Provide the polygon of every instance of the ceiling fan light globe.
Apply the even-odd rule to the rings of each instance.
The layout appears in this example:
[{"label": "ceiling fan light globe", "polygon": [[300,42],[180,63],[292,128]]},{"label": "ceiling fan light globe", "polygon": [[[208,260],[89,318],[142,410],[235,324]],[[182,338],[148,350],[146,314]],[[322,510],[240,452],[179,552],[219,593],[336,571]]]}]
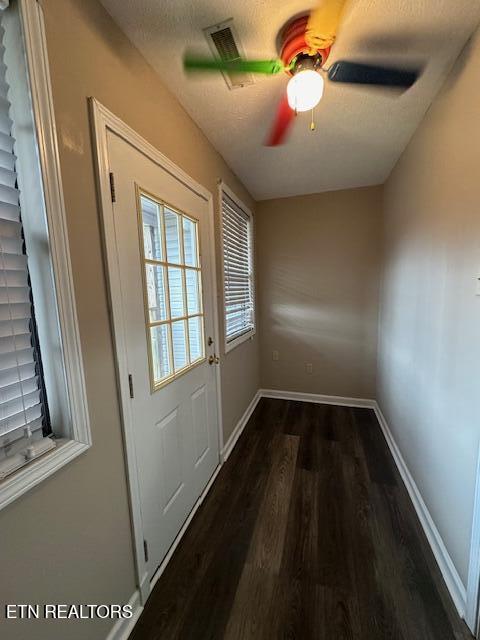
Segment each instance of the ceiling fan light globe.
[{"label": "ceiling fan light globe", "polygon": [[287,87],[287,95],[290,108],[298,112],[308,111],[314,108],[320,101],[323,95],[324,83],[323,77],[316,71],[309,69],[298,71],[289,81]]}]

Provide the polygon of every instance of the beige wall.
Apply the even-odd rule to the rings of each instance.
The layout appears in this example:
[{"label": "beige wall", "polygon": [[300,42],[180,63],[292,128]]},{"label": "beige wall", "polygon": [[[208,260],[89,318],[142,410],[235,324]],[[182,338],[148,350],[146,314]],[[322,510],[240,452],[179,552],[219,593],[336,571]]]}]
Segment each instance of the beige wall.
[{"label": "beige wall", "polygon": [[[216,196],[218,179],[222,177],[250,208],[254,204],[248,194],[204,136],[113,22],[96,0],[41,0],[44,7],[68,219],[68,224],[94,446],[85,454],[0,513],[1,602],[57,602],[96,603],[125,602],[134,591],[135,582],[120,423],[108,312],[86,97],[94,96],[158,148]],[[223,360],[222,373],[225,438],[229,434],[259,386],[257,339],[234,350]],[[0,636],[5,639],[92,640],[106,636],[110,622],[67,623],[19,623],[0,629]]]},{"label": "beige wall", "polygon": [[[86,97],[94,96],[216,195],[217,179],[221,177],[252,208],[254,203],[211,145],[95,0],[42,0],[45,13],[73,266],[94,444],[91,450],[0,513],[0,602],[125,602],[133,592],[135,581],[123,456],[114,367],[103,266]],[[420,128],[387,185],[385,196],[387,258],[384,279],[378,380],[380,402],[405,457],[464,582],[466,577],[480,415],[478,410],[480,345],[480,298],[474,296],[475,279],[480,269],[480,182],[471,167],[477,167],[480,132],[478,124],[480,45],[477,39]],[[347,396],[374,397],[376,384],[377,299],[381,249],[382,188],[369,188],[263,202],[256,209],[259,331],[257,337],[224,356],[222,370],[224,432],[227,437],[260,385],[258,343],[262,344],[262,387]],[[101,639],[107,634],[109,622],[5,624],[0,634],[9,640]],[[313,374],[306,374],[305,363],[313,363]],[[279,350],[279,362],[272,361],[272,350]]]},{"label": "beige wall", "polygon": [[385,193],[386,262],[383,287],[379,355],[379,400],[398,444],[461,578],[466,586],[476,466],[480,431],[480,374],[480,297],[476,296],[476,279],[480,274],[480,185],[479,172],[480,122],[478,112],[480,101],[480,38],[479,33],[465,51],[387,183]]},{"label": "beige wall", "polygon": [[[258,294],[260,317],[261,375],[262,388],[368,398],[375,397],[376,355],[379,275],[381,260],[381,187],[324,193],[316,195],[266,201],[258,203],[256,220],[259,287]],[[279,350],[279,361],[272,361],[272,350]],[[306,373],[306,363],[313,364],[313,374]]]}]

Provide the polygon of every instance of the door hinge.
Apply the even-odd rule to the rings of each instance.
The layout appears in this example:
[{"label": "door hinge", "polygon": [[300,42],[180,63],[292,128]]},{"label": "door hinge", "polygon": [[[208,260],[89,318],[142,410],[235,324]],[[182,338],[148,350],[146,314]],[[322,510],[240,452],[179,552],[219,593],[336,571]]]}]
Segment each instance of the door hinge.
[{"label": "door hinge", "polygon": [[134,392],[133,383],[133,379],[132,374],[129,374],[128,377],[129,388],[130,398],[134,399]]},{"label": "door hinge", "polygon": [[149,557],[148,552],[148,545],[146,540],[144,539],[143,543],[144,549],[144,554],[145,562],[148,562]]},{"label": "door hinge", "polygon": [[111,198],[112,203],[116,203],[115,181],[113,172],[110,172],[109,175]]}]

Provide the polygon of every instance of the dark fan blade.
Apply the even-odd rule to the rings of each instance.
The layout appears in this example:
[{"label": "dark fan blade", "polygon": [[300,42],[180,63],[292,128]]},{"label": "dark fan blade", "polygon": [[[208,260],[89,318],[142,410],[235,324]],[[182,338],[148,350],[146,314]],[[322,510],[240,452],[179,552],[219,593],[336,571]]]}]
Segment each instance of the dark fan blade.
[{"label": "dark fan blade", "polygon": [[334,82],[373,85],[388,87],[410,88],[418,78],[420,74],[420,70],[392,68],[345,61],[336,61],[330,68],[328,72],[328,79]]},{"label": "dark fan blade", "polygon": [[284,143],[292,123],[295,116],[295,111],[291,109],[288,103],[287,95],[285,94],[278,107],[275,120],[265,143],[266,146],[276,146]]},{"label": "dark fan blade", "polygon": [[271,75],[279,73],[284,70],[284,66],[281,60],[237,60],[227,61],[186,54],[183,61],[185,69],[189,71],[224,71],[230,73],[255,73]]}]

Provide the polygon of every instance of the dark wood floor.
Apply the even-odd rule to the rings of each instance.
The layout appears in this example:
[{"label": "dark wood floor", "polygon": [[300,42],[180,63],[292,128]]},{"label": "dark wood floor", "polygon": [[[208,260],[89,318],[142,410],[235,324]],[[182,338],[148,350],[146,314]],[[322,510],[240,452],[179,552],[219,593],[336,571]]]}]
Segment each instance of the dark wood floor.
[{"label": "dark wood floor", "polygon": [[464,640],[471,636],[455,613],[405,489],[396,470],[373,411],[262,398],[232,454],[192,522],[162,577],[158,582],[130,640],[302,639],[341,640]]}]

